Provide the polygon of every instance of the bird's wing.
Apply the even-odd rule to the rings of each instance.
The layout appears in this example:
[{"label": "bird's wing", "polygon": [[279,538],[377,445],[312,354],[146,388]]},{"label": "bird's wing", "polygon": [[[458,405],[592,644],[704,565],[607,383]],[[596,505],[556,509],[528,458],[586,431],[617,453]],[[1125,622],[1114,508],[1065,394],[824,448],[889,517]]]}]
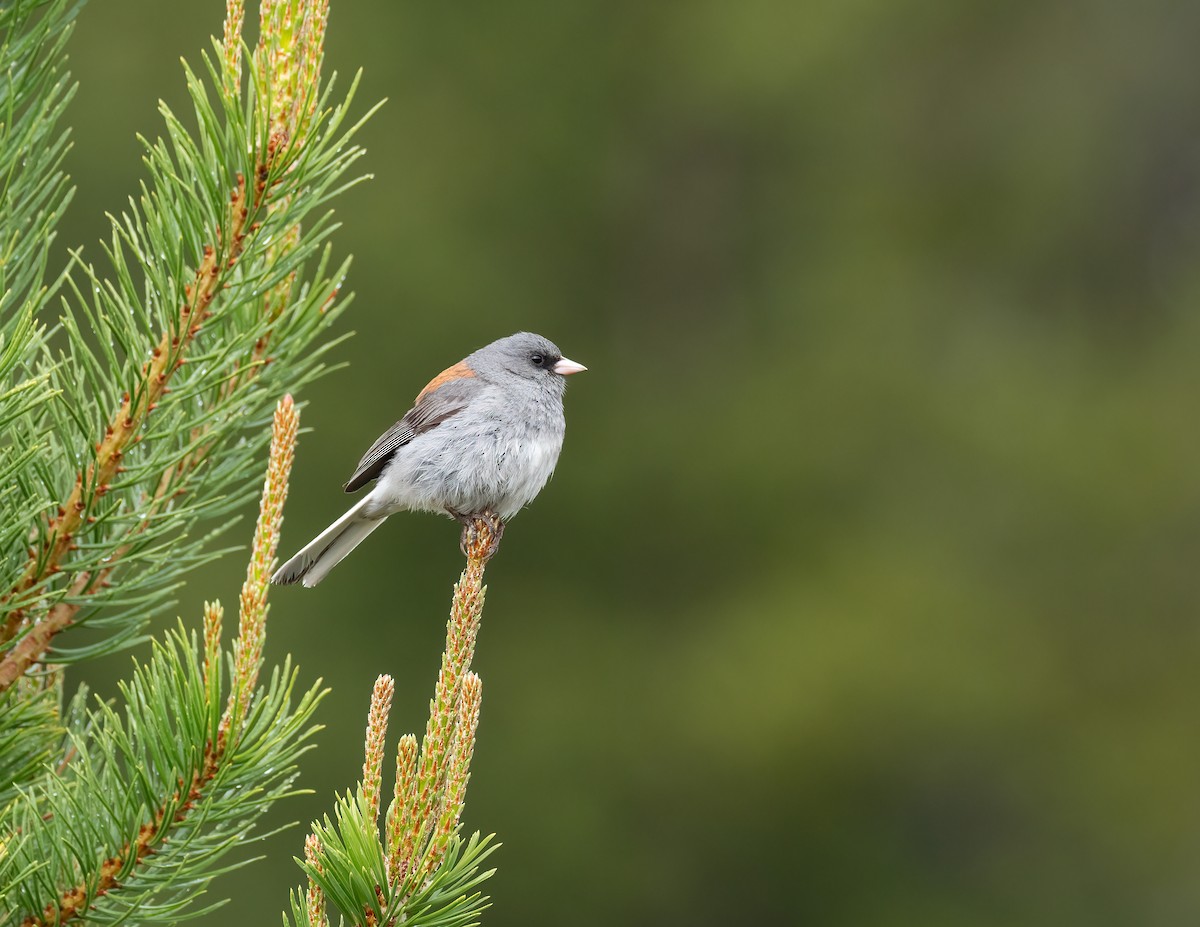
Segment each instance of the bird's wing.
[{"label": "bird's wing", "polygon": [[396,423],[379,437],[361,459],[354,474],[344,486],[345,492],[353,492],[377,477],[399,449],[411,442],[415,437],[438,426],[460,412],[481,387],[479,381],[470,376],[446,381],[421,393],[413,407]]}]

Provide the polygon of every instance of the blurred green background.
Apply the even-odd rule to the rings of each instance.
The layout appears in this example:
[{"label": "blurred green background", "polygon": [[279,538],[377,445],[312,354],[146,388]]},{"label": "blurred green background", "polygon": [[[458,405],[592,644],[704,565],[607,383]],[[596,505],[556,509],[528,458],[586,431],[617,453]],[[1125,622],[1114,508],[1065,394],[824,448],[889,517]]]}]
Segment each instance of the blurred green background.
[{"label": "blurred green background", "polygon": [[[511,527],[493,567],[477,662],[486,693],[465,825],[501,835],[486,924],[1175,925],[1200,920],[1200,625],[1197,620],[1200,549],[1200,63],[1200,5],[1171,3],[762,2],[394,3],[332,1],[328,68],[365,71],[359,106],[390,98],[362,134],[374,180],[341,198],[338,252],[355,254],[343,368],[309,390],[283,545],[289,555],[348,505],[339,484],[431,375],[492,338],[528,327],[591,368],[569,384],[567,442],[554,482]],[[266,656],[296,655],[304,677],[332,685],[300,784],[316,792],[275,808],[273,824],[317,817],[358,777],[369,686],[381,671],[398,680],[391,735],[423,729],[459,558],[456,526],[427,515],[396,517],[316,590],[276,590]],[[106,220],[143,177],[135,133],[159,134],[158,96],[185,110],[180,55],[194,63],[223,18],[222,4],[100,0],[86,7],[72,44],[75,201],[60,238],[98,258]],[[235,904],[200,924],[278,923],[306,831],[295,827],[257,846],[270,858],[215,884]],[[235,603],[245,561],[236,555],[194,578],[178,608],[195,625],[205,597]],[[77,671],[111,695],[129,654]]]}]

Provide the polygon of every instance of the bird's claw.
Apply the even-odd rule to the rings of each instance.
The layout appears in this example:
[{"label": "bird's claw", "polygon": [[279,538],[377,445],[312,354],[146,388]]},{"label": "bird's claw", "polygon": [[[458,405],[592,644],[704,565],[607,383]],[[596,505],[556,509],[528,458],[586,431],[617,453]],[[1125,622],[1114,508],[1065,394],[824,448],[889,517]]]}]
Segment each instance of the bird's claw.
[{"label": "bird's claw", "polygon": [[497,552],[504,529],[504,523],[497,514],[491,511],[470,515],[464,515],[450,510],[451,515],[463,525],[460,541],[460,549],[465,557],[486,563]]}]

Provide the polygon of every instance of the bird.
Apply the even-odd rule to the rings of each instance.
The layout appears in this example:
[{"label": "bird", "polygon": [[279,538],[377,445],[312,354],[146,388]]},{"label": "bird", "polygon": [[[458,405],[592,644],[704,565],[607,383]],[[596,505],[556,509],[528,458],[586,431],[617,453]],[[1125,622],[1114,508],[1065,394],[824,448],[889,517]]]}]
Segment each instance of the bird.
[{"label": "bird", "polygon": [[553,474],[562,447],[565,430],[563,400],[567,377],[588,368],[567,358],[554,343],[536,333],[520,332],[490,343],[438,374],[419,392],[411,408],[370,447],[343,488],[349,494],[375,481],[368,494],[272,574],[271,583],[315,586],[389,516],[402,511],[422,511],[448,515],[464,524],[464,544],[475,519],[484,519],[497,540],[506,522],[535,498]]}]

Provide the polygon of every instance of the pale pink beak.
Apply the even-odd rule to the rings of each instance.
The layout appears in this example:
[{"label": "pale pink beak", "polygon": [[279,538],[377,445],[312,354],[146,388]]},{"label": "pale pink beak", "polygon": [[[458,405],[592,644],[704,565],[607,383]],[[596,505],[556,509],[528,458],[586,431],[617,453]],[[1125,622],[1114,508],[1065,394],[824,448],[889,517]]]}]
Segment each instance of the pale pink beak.
[{"label": "pale pink beak", "polygon": [[553,372],[562,376],[568,376],[588,369],[584,366],[566,358],[562,358],[551,368]]}]

